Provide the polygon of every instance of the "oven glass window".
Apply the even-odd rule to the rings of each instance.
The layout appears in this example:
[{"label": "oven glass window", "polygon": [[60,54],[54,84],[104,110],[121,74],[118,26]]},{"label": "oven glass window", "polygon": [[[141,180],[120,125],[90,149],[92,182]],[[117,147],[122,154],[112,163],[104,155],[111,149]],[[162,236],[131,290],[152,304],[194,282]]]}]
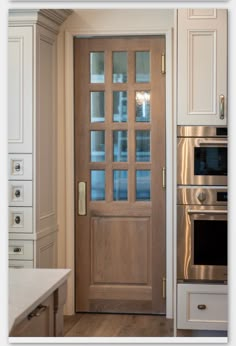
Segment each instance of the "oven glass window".
[{"label": "oven glass window", "polygon": [[212,265],[227,266],[227,220],[194,220],[194,257],[194,265]]},{"label": "oven glass window", "polygon": [[227,148],[223,147],[195,147],[194,150],[194,175],[203,175],[218,176],[227,175]]}]

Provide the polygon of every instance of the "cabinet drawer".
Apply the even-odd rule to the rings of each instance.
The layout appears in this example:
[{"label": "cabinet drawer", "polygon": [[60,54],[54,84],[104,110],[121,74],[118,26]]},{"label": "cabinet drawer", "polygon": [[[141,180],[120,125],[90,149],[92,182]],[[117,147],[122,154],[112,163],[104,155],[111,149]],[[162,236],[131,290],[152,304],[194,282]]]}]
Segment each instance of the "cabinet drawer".
[{"label": "cabinet drawer", "polygon": [[8,159],[8,176],[9,180],[32,180],[32,154],[9,154]]},{"label": "cabinet drawer", "polygon": [[9,259],[18,260],[33,260],[33,241],[23,240],[9,240],[9,244],[8,249]]},{"label": "cabinet drawer", "polygon": [[9,219],[9,232],[18,233],[32,233],[33,231],[32,218],[32,208],[30,207],[9,207],[9,213],[8,211]]},{"label": "cabinet drawer", "polygon": [[186,284],[179,284],[178,287],[177,316],[177,329],[190,329],[213,330],[227,330],[227,285],[221,285]]},{"label": "cabinet drawer", "polygon": [[10,181],[8,186],[9,200],[9,206],[32,206],[32,181]]},{"label": "cabinet drawer", "polygon": [[33,268],[33,261],[31,260],[32,261],[26,260],[28,261],[20,260],[9,260],[9,267],[12,268]]}]

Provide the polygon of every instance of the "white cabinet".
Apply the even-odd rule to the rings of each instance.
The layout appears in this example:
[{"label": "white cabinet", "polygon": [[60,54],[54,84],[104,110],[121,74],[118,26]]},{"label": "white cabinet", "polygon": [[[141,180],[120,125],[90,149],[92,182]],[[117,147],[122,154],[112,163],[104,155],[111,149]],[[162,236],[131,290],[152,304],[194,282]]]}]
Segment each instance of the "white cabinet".
[{"label": "white cabinet", "polygon": [[212,330],[227,330],[228,301],[227,290],[227,285],[205,284],[177,284],[177,328],[180,329]]},{"label": "white cabinet", "polygon": [[8,45],[8,141],[9,153],[32,153],[33,117],[32,118],[33,110],[33,61],[32,57],[33,51],[33,31],[31,26],[9,26]]},{"label": "white cabinet", "polygon": [[57,227],[56,190],[57,177],[56,166],[57,148],[56,127],[57,123],[56,116],[56,73],[57,51],[56,40],[59,27],[72,11],[66,10],[26,10],[14,9],[9,11],[8,58],[8,146],[9,157],[8,166],[9,190],[9,265],[16,267],[43,267],[53,268],[57,266]]},{"label": "white cabinet", "polygon": [[178,90],[177,121],[178,125],[227,125],[227,10],[213,9],[178,9]]}]

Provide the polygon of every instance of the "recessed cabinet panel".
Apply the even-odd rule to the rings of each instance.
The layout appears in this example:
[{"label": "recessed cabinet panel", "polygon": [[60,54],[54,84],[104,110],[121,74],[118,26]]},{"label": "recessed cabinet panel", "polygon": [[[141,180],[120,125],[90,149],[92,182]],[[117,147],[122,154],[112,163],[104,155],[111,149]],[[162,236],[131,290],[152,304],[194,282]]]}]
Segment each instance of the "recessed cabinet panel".
[{"label": "recessed cabinet panel", "polygon": [[27,240],[9,240],[8,252],[10,261],[11,260],[33,260],[33,241]]},{"label": "recessed cabinet panel", "polygon": [[9,225],[9,232],[12,233],[33,233],[32,214],[32,208],[30,207],[23,207],[25,208],[17,207],[9,207],[9,217],[8,221]]},{"label": "recessed cabinet panel", "polygon": [[18,268],[16,269],[25,268],[33,268],[33,261],[27,260],[9,260],[9,267],[12,268]]},{"label": "recessed cabinet panel", "polygon": [[8,179],[11,180],[32,180],[32,155],[30,154],[10,154],[8,157]]},{"label": "recessed cabinet panel", "polygon": [[178,102],[177,121],[178,125],[227,125],[227,10],[215,10],[199,9],[195,10],[187,9],[180,9],[178,12],[178,86],[177,90],[178,96]]},{"label": "recessed cabinet panel", "polygon": [[9,181],[8,185],[9,201],[9,206],[32,206],[32,181]]},{"label": "recessed cabinet panel", "polygon": [[32,72],[33,72],[32,57],[32,50],[33,36],[32,27],[9,27],[8,52],[8,133],[9,153],[32,153],[32,125],[33,103],[32,97],[33,93]]}]

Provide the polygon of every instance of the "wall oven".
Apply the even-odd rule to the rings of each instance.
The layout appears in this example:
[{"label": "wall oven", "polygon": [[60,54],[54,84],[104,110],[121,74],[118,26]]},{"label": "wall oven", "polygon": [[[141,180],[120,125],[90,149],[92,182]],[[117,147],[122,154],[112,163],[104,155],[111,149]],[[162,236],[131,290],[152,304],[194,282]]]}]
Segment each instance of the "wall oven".
[{"label": "wall oven", "polygon": [[192,281],[199,280],[204,281],[227,282],[227,189],[224,187],[208,187],[178,187],[177,192],[177,212],[178,216],[177,227],[177,277],[178,281]]},{"label": "wall oven", "polygon": [[178,140],[178,151],[177,174],[177,185],[213,185],[218,186],[227,185],[227,127],[190,126],[178,126],[177,132]]}]

